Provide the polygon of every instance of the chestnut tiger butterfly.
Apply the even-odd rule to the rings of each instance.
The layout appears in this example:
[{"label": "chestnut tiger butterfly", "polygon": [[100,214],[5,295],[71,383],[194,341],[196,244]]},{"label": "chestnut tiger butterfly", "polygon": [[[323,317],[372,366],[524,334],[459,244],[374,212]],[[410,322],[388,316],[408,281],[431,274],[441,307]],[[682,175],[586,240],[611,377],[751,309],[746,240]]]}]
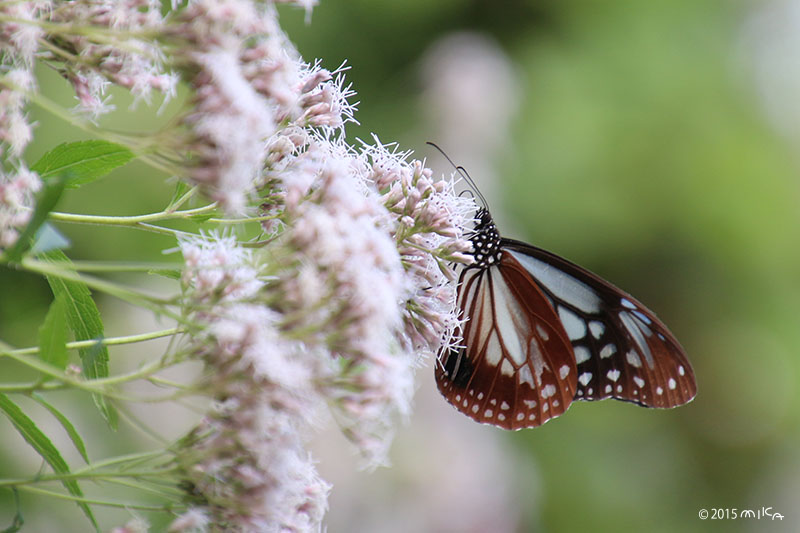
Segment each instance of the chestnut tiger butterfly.
[{"label": "chestnut tiger butterfly", "polygon": [[[441,351],[435,366],[435,377],[439,391],[455,408],[476,421],[511,430],[536,427],[564,413],[573,401],[615,399],[655,408],[673,408],[691,401],[697,392],[693,369],[680,343],[655,314],[634,298],[591,272],[552,253],[522,242],[501,237],[487,208],[483,207],[477,211],[476,224],[469,236],[474,263],[462,267],[458,280],[457,305],[462,316],[461,345]],[[485,202],[463,167],[455,167],[475,189],[485,206]]]}]

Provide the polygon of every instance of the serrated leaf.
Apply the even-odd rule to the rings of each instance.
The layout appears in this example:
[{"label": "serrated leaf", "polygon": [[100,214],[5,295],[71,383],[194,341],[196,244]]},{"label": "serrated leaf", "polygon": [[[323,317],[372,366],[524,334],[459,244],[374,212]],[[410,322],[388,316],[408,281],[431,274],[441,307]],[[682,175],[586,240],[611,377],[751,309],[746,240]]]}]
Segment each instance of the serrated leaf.
[{"label": "serrated leaf", "polygon": [[69,172],[71,176],[65,185],[69,188],[75,188],[103,177],[116,168],[125,164],[134,158],[134,154],[125,146],[101,140],[88,140],[61,144],[43,156],[31,169],[37,172],[45,181],[62,173]]},{"label": "serrated leaf", "polygon": [[[69,474],[70,470],[66,462],[62,457],[58,450],[49,439],[21,409],[5,394],[0,393],[0,411],[4,412],[13,425],[25,440],[50,466],[56,474]],[[73,479],[60,480],[71,495],[82,498],[83,494],[77,481]],[[76,502],[98,531],[99,527],[93,513],[85,502]]]},{"label": "serrated leaf", "polygon": [[40,356],[42,360],[57,367],[62,370],[66,367],[68,356],[66,345],[68,333],[65,306],[65,296],[57,296],[53,301],[50,307],[43,323],[39,330],[39,342]]},{"label": "serrated leaf", "polygon": [[85,445],[83,440],[69,419],[54,406],[48,402],[39,393],[33,393],[31,397],[48,410],[59,422],[67,433],[79,453],[87,464],[90,462],[88,456]]},{"label": "serrated leaf", "polygon": [[39,229],[35,236],[30,250],[31,254],[36,255],[55,249],[64,249],[70,247],[70,241],[59,231],[49,223],[45,222]]},{"label": "serrated leaf", "polygon": [[66,177],[60,177],[44,184],[44,186],[37,196],[36,205],[32,217],[25,228],[20,235],[15,245],[6,252],[6,256],[9,261],[16,262],[20,260],[22,256],[31,246],[33,242],[33,238],[39,229],[45,222],[49,213],[54,209],[62,194],[65,186]]},{"label": "serrated leaf", "polygon": [[[88,288],[85,284],[78,281],[64,279],[50,274],[47,279],[55,296],[64,298],[67,324],[72,331],[76,340],[99,340],[104,338],[104,329],[101,316]],[[89,347],[79,349],[83,370],[86,376],[91,379],[108,377],[108,350],[100,341]],[[101,394],[93,394],[94,402],[111,428],[116,430],[117,415],[114,409]],[[71,264],[69,260],[61,250],[53,250],[39,257],[54,263],[60,263],[63,267],[70,268]]]}]

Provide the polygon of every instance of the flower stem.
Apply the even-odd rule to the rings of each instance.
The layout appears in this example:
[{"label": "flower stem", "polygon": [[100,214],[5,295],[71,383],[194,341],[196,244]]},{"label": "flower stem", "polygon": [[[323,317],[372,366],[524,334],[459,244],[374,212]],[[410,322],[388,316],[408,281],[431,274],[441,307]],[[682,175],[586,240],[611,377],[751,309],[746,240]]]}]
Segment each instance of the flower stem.
[{"label": "flower stem", "polygon": [[[181,333],[183,330],[177,327],[158,331],[134,335],[115,337],[111,337],[98,340],[89,340],[70,342],[66,344],[67,349],[77,349],[90,347],[99,344],[107,346],[129,344],[156,339]],[[8,351],[14,354],[25,355],[30,355],[39,353],[40,347],[30,347]]]},{"label": "flower stem", "polygon": [[57,212],[52,212],[48,215],[54,220],[64,222],[100,225],[125,226],[132,226],[147,222],[152,222],[173,219],[185,219],[196,215],[203,214],[213,211],[217,208],[216,202],[198,208],[180,211],[169,212],[165,211],[141,215],[129,216],[114,216],[86,215]]},{"label": "flower stem", "polygon": [[17,489],[65,500],[80,502],[92,505],[98,505],[102,506],[149,511],[166,511],[170,506],[165,506],[132,504],[127,502],[115,502],[79,497],[26,485],[17,485]]}]

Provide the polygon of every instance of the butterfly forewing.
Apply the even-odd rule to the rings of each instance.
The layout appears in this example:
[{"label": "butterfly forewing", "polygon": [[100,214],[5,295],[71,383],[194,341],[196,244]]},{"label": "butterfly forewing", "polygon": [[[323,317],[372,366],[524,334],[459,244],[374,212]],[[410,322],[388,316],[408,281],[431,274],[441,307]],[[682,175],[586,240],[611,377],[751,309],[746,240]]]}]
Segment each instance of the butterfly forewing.
[{"label": "butterfly forewing", "polygon": [[564,412],[574,398],[577,386],[576,369],[569,340],[548,300],[524,268],[510,255],[504,254],[494,268],[467,268],[461,273],[458,304],[468,318],[462,332],[464,347],[444,353],[436,369],[436,380],[440,392],[459,410],[477,421],[512,429],[538,426]]},{"label": "butterfly forewing", "polygon": [[578,380],[575,400],[596,400],[611,398],[634,402],[643,406],[665,408],[681,405],[691,400],[696,394],[696,385],[693,372],[683,349],[666,327],[653,313],[632,297],[594,274],[552,253],[520,242],[503,239],[502,248],[517,258],[536,281],[555,309],[573,346]]}]

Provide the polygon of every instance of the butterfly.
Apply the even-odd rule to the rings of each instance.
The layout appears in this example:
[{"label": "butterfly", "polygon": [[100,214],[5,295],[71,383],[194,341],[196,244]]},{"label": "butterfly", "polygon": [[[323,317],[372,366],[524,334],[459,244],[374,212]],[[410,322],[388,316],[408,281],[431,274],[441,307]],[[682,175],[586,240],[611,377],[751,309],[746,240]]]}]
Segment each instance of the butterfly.
[{"label": "butterfly", "polygon": [[647,407],[668,408],[679,406],[692,400],[697,392],[693,370],[681,345],[655,314],[631,296],[591,272],[552,253],[522,242],[501,237],[486,207],[478,209],[475,228],[470,235],[474,262],[460,270],[456,303],[462,315],[461,345],[443,350],[434,369],[438,390],[454,407],[476,421],[511,430],[536,427],[564,413],[573,401],[614,398]]}]

